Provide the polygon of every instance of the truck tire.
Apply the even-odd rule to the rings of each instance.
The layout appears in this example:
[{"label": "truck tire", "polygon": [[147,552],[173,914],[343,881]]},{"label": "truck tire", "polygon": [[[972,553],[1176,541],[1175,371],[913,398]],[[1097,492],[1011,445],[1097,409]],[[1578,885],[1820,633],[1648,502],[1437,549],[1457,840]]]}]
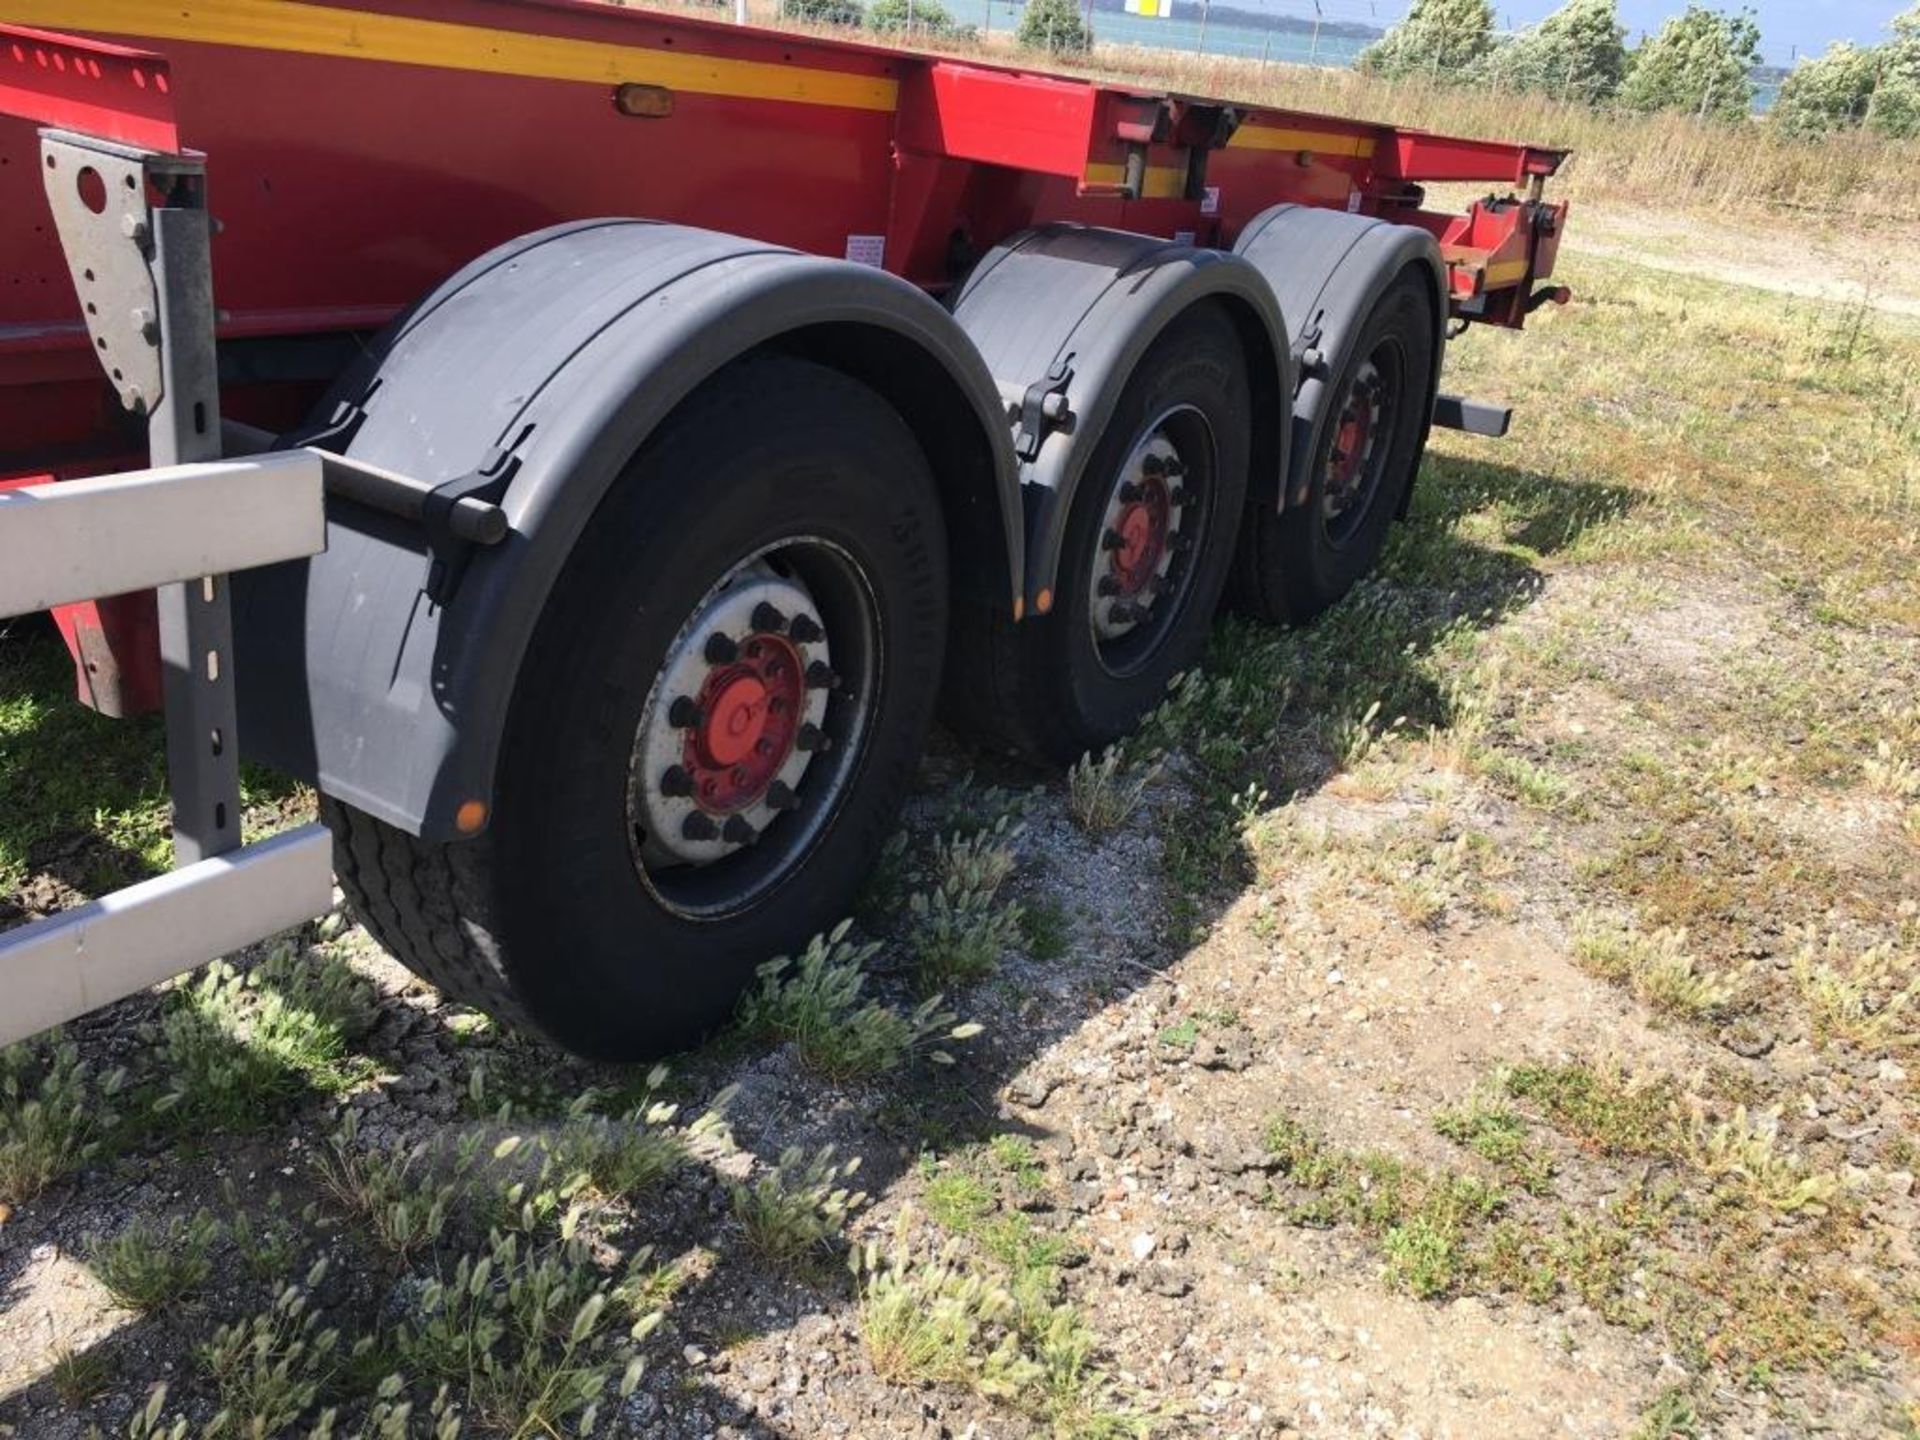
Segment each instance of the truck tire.
[{"label": "truck tire", "polygon": [[1381,290],[1345,363],[1326,391],[1330,422],[1319,426],[1315,453],[1309,457],[1310,484],[1304,503],[1278,511],[1264,504],[1249,508],[1233,565],[1231,600],[1237,609],[1275,622],[1303,624],[1337,602],[1377,562],[1391,522],[1402,510],[1423,453],[1435,355],[1431,282],[1419,267],[1410,265]]},{"label": "truck tire", "polygon": [[1243,345],[1228,314],[1216,303],[1203,301],[1167,324],[1131,374],[1069,503],[1051,610],[1020,622],[964,626],[957,635],[948,713],[985,742],[1049,763],[1069,763],[1124,736],[1163,697],[1170,678],[1199,660],[1230,563],[1247,484],[1251,406]]},{"label": "truck tire", "polygon": [[430,844],[332,799],[324,802],[342,887],[376,939],[420,975],[451,995],[594,1059],[635,1060],[682,1047],[725,1020],[758,965],[835,923],[871,869],[917,766],[939,678],[947,614],[946,546],[939,497],[925,456],[900,417],[872,391],[832,370],[782,355],[740,360],[698,391],[649,439],[596,512],[545,606],[510,705],[487,832],[472,840]]}]

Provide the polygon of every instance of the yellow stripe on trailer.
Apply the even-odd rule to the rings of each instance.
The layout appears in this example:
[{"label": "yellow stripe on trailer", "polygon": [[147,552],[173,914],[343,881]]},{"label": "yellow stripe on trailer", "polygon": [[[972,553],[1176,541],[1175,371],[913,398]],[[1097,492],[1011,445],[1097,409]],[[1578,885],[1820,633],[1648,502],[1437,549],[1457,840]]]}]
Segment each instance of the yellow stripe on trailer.
[{"label": "yellow stripe on trailer", "polygon": [[[1150,166],[1146,168],[1140,199],[1179,199],[1185,195],[1186,172],[1180,167]],[[1093,163],[1086,167],[1082,183],[1088,186],[1117,186],[1124,183],[1127,169],[1121,164]]]},{"label": "yellow stripe on trailer", "polygon": [[172,40],[610,85],[634,81],[700,94],[890,112],[897,107],[898,86],[895,80],[836,71],[700,55],[277,0],[191,0],[167,6],[148,0],[0,0],[0,21],[47,29],[94,32],[143,41]]},{"label": "yellow stripe on trailer", "polygon": [[1275,127],[1248,124],[1239,128],[1232,136],[1228,148],[1286,151],[1307,151],[1319,156],[1339,158],[1371,158],[1376,148],[1374,138],[1337,132]]}]

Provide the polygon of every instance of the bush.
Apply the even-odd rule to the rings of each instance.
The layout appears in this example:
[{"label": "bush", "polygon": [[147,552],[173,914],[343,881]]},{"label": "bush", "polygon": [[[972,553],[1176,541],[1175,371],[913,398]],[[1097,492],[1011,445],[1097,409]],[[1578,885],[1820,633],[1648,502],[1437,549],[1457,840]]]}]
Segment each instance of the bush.
[{"label": "bush", "polygon": [[1676,111],[1737,122],[1749,116],[1754,92],[1748,73],[1760,63],[1758,27],[1748,14],[1730,15],[1692,4],[1682,15],[1671,20],[1633,53],[1629,72],[1620,90],[1620,100],[1627,108],[1644,112]]},{"label": "bush", "polygon": [[1424,74],[1438,80],[1464,79],[1493,47],[1493,10],[1488,0],[1413,0],[1406,17],[1360,54],[1355,65],[1364,72],[1391,78]]},{"label": "bush", "polygon": [[867,23],[874,31],[943,34],[953,32],[954,24],[951,14],[936,0],[877,0],[867,14]]},{"label": "bush", "polygon": [[1842,42],[1834,44],[1824,56],[1803,63],[1785,78],[1770,118],[1773,123],[1792,136],[1814,136],[1857,126],[1866,119],[1880,81],[1881,55],[1875,50]]},{"label": "bush", "polygon": [[1023,48],[1050,53],[1083,53],[1091,49],[1092,35],[1083,18],[1077,0],[1027,0],[1015,38]]},{"label": "bush", "polygon": [[1483,77],[1501,89],[1528,91],[1594,104],[1613,98],[1620,86],[1626,68],[1625,31],[1618,20],[1615,0],[1572,0],[1560,9],[1490,52],[1482,63]]},{"label": "bush", "polygon": [[860,26],[865,18],[865,10],[859,0],[783,0],[783,17],[819,24],[852,27]]}]

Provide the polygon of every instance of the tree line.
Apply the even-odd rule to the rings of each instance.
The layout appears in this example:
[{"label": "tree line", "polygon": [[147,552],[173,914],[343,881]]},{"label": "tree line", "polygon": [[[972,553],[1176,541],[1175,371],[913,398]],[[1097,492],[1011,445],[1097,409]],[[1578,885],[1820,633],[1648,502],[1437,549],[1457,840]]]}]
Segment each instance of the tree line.
[{"label": "tree line", "polygon": [[[1496,35],[1491,0],[1414,0],[1407,15],[1356,60],[1361,71],[1390,78],[1425,76],[1438,82],[1488,86],[1640,112],[1675,111],[1735,122],[1749,117],[1755,92],[1751,74],[1760,63],[1760,31],[1752,15],[1692,5],[1630,49],[1613,0],[1571,0],[1544,20],[1504,37]],[[1861,127],[1896,138],[1920,134],[1920,3],[1891,21],[1892,39],[1875,47],[1837,43],[1823,56],[1800,64],[1784,81],[1769,121],[1794,134],[1816,134]]]}]

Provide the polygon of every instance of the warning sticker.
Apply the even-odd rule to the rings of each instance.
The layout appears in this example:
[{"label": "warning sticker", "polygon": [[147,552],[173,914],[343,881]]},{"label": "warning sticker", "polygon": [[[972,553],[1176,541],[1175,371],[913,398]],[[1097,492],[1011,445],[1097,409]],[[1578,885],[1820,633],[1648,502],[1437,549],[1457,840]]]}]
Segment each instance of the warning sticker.
[{"label": "warning sticker", "polygon": [[1348,200],[1347,208],[1350,213],[1357,213],[1361,208],[1363,201],[1363,192],[1356,188],[1351,191]]},{"label": "warning sticker", "polygon": [[845,258],[849,261],[878,268],[884,265],[885,236],[879,235],[848,234],[846,242]]},{"label": "warning sticker", "polygon": [[1204,216],[1212,216],[1219,214],[1221,191],[1219,186],[1206,186],[1203,190],[1203,195],[1200,206],[1200,213]]}]

